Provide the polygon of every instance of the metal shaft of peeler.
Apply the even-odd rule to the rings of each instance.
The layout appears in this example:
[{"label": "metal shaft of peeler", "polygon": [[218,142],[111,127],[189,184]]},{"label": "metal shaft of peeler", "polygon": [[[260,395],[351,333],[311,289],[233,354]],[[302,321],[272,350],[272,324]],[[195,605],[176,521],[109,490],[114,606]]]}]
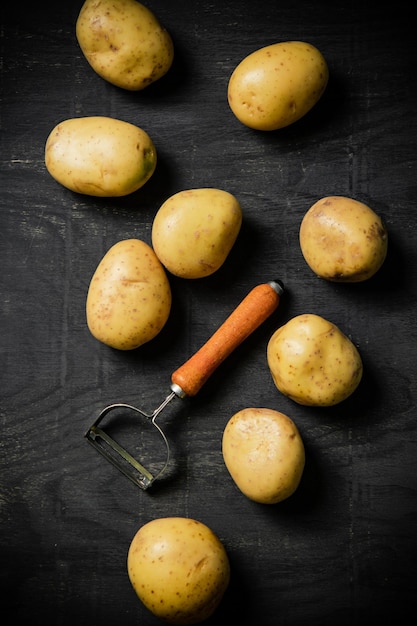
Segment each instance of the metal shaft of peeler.
[{"label": "metal shaft of peeler", "polygon": [[210,338],[191,358],[174,372],[171,377],[171,390],[180,397],[195,396],[208,379],[225,359],[276,310],[279,304],[280,298],[284,291],[284,287],[281,281],[276,280],[256,286],[244,299]]},{"label": "metal shaft of peeler", "polygon": [[159,406],[153,411],[152,415],[148,416],[152,418],[151,420],[154,424],[157,417],[170,402],[176,397],[185,397],[183,393],[182,395],[180,390],[179,389],[177,393],[174,389],[171,392]]}]

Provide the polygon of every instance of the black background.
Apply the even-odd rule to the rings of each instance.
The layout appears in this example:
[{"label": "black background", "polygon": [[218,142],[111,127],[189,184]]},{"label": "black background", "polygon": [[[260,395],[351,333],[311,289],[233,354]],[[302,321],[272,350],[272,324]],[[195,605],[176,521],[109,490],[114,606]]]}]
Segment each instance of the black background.
[{"label": "black background", "polygon": [[[0,489],[2,624],[36,619],[45,625],[152,625],[160,623],[139,602],[127,578],[126,555],[132,537],[143,523],[155,518],[175,515],[196,518],[211,527],[227,547],[232,569],[231,583],[220,607],[207,625],[226,619],[244,625],[310,626],[411,623],[416,603],[417,512],[416,315],[417,224],[416,211],[416,51],[411,16],[402,3],[348,2],[157,1],[147,3],[174,37],[176,57],[169,74],[144,92],[130,93],[106,83],[90,69],[75,40],[75,24],[82,0],[2,3],[0,255],[1,453]],[[225,265],[211,277],[194,281],[170,278],[174,301],[169,321],[157,339],[133,352],[121,353],[100,344],[89,334],[85,320],[85,300],[90,279],[103,254],[118,240],[134,237],[151,243],[152,220],[161,203],[178,190],[208,186],[229,190],[240,200],[244,217],[241,233]],[[143,493],[86,444],[83,433],[104,406],[115,401],[130,402],[150,411],[169,393],[170,373],[192,355],[254,285],[280,277],[288,289],[277,312],[234,353],[195,398],[174,403],[159,419],[171,444],[172,461],[166,479]],[[53,181],[44,167],[44,144],[49,133],[60,120],[87,115],[106,115],[135,123],[150,133],[160,157],[155,175],[140,191],[122,199],[100,199],[74,194]],[[264,45],[292,39],[306,40],[320,48],[330,67],[330,81],[323,99],[305,118],[287,129],[269,133],[254,132],[239,123],[228,108],[226,94],[229,75],[244,56]],[[266,364],[266,342],[277,327],[297,314],[314,312],[336,323],[356,343],[364,363],[364,379],[353,396],[335,408],[317,409],[299,406],[282,396],[274,386]],[[305,442],[307,461],[300,489],[287,501],[270,507],[253,503],[239,493],[222,463],[221,432],[234,411],[263,405],[287,413],[297,424]],[[320,197],[336,194],[366,202],[384,218],[389,232],[389,252],[383,268],[370,281],[355,285],[330,284],[315,277],[302,258],[298,241],[299,224],[305,212]],[[125,436],[132,447],[142,424],[131,423]]]}]

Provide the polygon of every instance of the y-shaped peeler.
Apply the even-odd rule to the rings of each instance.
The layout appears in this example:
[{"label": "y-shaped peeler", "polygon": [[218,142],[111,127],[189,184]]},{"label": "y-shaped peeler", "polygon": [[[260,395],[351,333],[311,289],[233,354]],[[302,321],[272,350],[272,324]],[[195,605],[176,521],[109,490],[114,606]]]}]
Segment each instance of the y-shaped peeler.
[{"label": "y-shaped peeler", "polygon": [[[284,291],[283,283],[277,279],[270,282],[256,286],[249,293],[202,347],[171,375],[170,393],[158,407],[150,414],[129,404],[118,403],[105,407],[84,435],[88,441],[109,461],[136,485],[145,491],[164,472],[169,463],[170,452],[168,440],[160,427],[155,420],[165,407],[176,397],[182,398],[195,396],[221,363],[254,331],[275,311],[279,304],[280,298]],[[116,410],[128,410],[133,411],[147,418],[162,436],[166,449],[166,460],[156,473],[146,468],[102,429],[99,425],[105,416]]]}]

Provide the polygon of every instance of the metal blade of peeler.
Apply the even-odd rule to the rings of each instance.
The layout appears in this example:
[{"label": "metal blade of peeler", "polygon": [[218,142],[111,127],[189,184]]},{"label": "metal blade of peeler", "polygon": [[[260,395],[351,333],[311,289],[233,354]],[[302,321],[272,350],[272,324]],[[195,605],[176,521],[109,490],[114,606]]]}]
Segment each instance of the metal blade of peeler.
[{"label": "metal blade of peeler", "polygon": [[[165,407],[177,395],[172,391],[159,406],[150,415],[137,407],[124,403],[115,403],[104,408],[100,413],[95,421],[88,429],[84,435],[89,443],[108,461],[128,478],[132,482],[145,491],[165,471],[169,463],[170,457],[170,450],[167,438],[164,433],[155,420],[158,415]],[[124,409],[138,413],[150,420],[162,438],[166,448],[166,458],[160,469],[155,474],[146,468],[112,437],[107,434],[100,426],[101,421],[111,412],[120,409]]]},{"label": "metal blade of peeler", "polygon": [[[171,375],[171,391],[162,403],[150,414],[134,406],[122,403],[113,404],[103,409],[96,420],[85,433],[87,440],[110,462],[135,484],[145,491],[164,473],[169,463],[170,452],[167,438],[155,420],[163,409],[176,397],[182,398],[196,395],[208,379],[230,354],[275,311],[285,288],[280,280],[275,280],[255,287],[249,293],[202,347]],[[149,419],[162,437],[166,450],[166,460],[155,474],[146,468],[99,426],[104,417],[114,410],[121,408],[130,409]]]}]

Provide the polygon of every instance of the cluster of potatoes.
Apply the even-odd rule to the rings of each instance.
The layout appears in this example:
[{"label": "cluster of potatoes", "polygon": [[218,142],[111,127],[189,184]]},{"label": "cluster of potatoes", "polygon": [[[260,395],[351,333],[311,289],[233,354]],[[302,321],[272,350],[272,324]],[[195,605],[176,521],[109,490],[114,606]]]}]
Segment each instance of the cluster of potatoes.
[{"label": "cluster of potatoes", "polygon": [[152,245],[137,239],[122,240],[113,245],[100,262],[92,278],[88,292],[86,308],[88,327],[95,338],[108,345],[119,350],[133,350],[150,341],[162,330],[170,315],[172,298],[170,284],[167,273],[183,278],[193,279],[206,277],[218,270],[226,259],[238,236],[242,221],[242,211],[238,200],[231,194],[223,190],[211,188],[182,190],[168,198],[157,211],[152,226]]},{"label": "cluster of potatoes", "polygon": [[[171,311],[170,274],[186,279],[200,279],[215,273],[226,260],[238,236],[242,222],[242,209],[236,197],[221,188],[183,189],[163,202],[153,220],[151,245],[135,238],[116,242],[100,261],[89,285],[86,304],[87,326],[97,340],[117,350],[133,350],[155,338],[165,326]],[[187,518],[169,517],[149,521],[134,536],[128,554],[128,575],[137,594],[147,608],[164,621],[175,624],[196,624],[208,618],[219,605],[230,580],[230,566],[224,546],[216,535],[201,522]],[[97,116],[63,120],[51,131],[45,146],[45,167],[57,182],[75,192],[94,196],[117,197],[137,192],[152,176],[157,166],[157,151],[149,133],[130,123],[109,117]],[[243,59],[231,74],[226,97],[231,111],[242,124],[260,131],[275,131],[298,121],[318,102],[326,88],[330,73],[322,53],[309,43],[291,40],[260,48]],[[272,379],[281,393],[301,405],[327,407],[343,401],[355,391],[362,379],[362,360],[353,342],[333,323],[312,312],[292,318],[274,332],[268,343],[266,357]],[[135,0],[85,0],[76,23],[77,41],[91,68],[105,80],[125,90],[140,91],[166,74],[173,63],[174,47],[170,35],[150,10]],[[298,488],[305,467],[304,443],[295,423],[286,414],[267,408],[244,408],[231,417],[223,431],[222,450],[225,465],[240,492],[253,501],[264,504],[275,504],[289,498]],[[370,278],[381,268],[387,253],[387,231],[381,219],[370,207],[352,198],[336,196],[321,198],[307,210],[300,224],[299,241],[302,255],[314,274],[327,281],[360,282]]]}]

